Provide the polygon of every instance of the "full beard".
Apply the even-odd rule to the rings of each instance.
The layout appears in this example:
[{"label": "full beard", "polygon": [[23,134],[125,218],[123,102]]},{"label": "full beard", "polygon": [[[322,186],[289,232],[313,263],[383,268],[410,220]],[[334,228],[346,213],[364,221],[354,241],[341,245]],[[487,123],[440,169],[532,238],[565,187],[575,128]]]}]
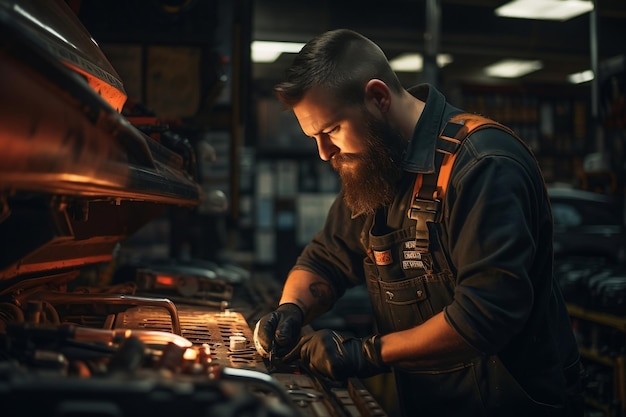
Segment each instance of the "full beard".
[{"label": "full beard", "polygon": [[337,154],[331,160],[331,165],[340,175],[346,205],[354,214],[372,214],[378,209],[389,205],[397,194],[403,171],[400,164],[406,147],[406,141],[386,123],[378,120],[364,110],[367,126],[366,151],[359,154]]}]

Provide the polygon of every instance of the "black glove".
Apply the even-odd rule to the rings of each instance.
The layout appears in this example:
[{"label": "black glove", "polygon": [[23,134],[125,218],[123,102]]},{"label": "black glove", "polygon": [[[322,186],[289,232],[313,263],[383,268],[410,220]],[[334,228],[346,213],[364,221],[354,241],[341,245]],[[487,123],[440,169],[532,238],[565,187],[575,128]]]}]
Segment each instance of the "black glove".
[{"label": "black glove", "polygon": [[281,305],[274,311],[264,316],[257,322],[254,332],[254,342],[257,350],[261,356],[267,358],[272,354],[277,359],[282,357],[292,350],[298,342],[304,317],[302,310],[296,304],[290,303],[286,303]]},{"label": "black glove", "polygon": [[378,334],[366,338],[346,337],[337,332],[325,329],[317,331],[302,338],[296,349],[285,358],[285,360],[300,358],[303,364],[307,366],[312,372],[336,380],[344,380],[350,377],[366,378],[390,370],[382,361],[380,351],[380,338]]}]

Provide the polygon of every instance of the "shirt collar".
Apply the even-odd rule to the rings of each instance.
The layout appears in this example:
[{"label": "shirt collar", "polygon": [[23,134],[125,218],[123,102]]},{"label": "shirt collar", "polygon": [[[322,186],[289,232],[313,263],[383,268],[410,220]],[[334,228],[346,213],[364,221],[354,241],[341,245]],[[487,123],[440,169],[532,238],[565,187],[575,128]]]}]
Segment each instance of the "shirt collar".
[{"label": "shirt collar", "polygon": [[445,98],[442,93],[429,84],[420,84],[407,89],[413,96],[425,102],[425,106],[421,115],[414,129],[412,137],[409,141],[403,163],[403,167],[406,171],[418,173],[430,173],[435,171],[434,158],[436,142],[442,127],[444,113],[446,114],[453,110],[452,106],[447,105]]}]

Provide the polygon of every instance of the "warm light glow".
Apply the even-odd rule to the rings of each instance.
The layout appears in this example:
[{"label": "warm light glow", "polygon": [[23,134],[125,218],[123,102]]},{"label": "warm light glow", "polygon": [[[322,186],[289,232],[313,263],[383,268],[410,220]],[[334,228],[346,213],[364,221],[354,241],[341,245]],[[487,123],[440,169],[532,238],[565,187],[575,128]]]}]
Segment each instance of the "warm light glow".
[{"label": "warm light glow", "polygon": [[514,0],[495,9],[495,14],[504,17],[535,19],[564,21],[588,12],[593,11],[593,2],[586,0]]},{"label": "warm light glow", "polygon": [[569,82],[575,84],[579,84],[590,81],[594,79],[594,75],[592,70],[587,70],[579,72],[570,74],[569,74],[567,78]]},{"label": "warm light glow", "polygon": [[485,68],[485,72],[488,76],[502,78],[517,78],[540,69],[543,67],[541,61],[531,60],[531,61],[507,59],[498,62]]},{"label": "warm light glow", "polygon": [[183,359],[189,361],[194,361],[196,360],[198,356],[198,352],[192,348],[187,348],[184,353],[183,355]]},{"label": "warm light glow", "polygon": [[[421,71],[423,67],[423,56],[418,53],[406,53],[398,56],[390,61],[391,68],[397,72],[414,72]],[[452,56],[448,54],[439,54],[437,57],[437,65],[441,68],[453,62]]]},{"label": "warm light glow", "polygon": [[298,53],[305,43],[285,42],[263,41],[253,41],[251,45],[252,62],[259,63],[267,63],[274,62],[283,53]]},{"label": "warm light glow", "polygon": [[159,275],[156,278],[156,283],[159,284],[166,286],[173,286],[174,282],[174,281],[173,277],[169,276]]}]

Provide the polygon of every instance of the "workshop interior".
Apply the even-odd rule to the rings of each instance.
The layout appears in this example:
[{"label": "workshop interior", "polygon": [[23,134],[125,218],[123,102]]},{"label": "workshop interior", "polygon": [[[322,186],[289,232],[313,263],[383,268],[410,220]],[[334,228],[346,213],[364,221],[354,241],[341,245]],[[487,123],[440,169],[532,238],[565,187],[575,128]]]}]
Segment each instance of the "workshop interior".
[{"label": "workshop interior", "polygon": [[[303,135],[293,114],[284,111],[271,91],[304,43],[325,30],[346,27],[360,32],[382,46],[405,88],[425,81],[438,87],[455,106],[490,117],[513,128],[535,153],[548,187],[555,220],[555,272],[565,298],[586,369],[585,416],[626,416],[626,2],[605,0],[401,0],[376,1],[210,0],[0,0],[0,402],[3,415],[108,416],[397,416],[392,380],[385,375],[337,383],[315,377],[297,362],[278,365],[258,356],[251,337],[255,322],[277,306],[284,279],[304,245],[320,227],[342,184],[328,163],[320,160],[314,142]],[[366,288],[354,288],[312,326],[368,336],[374,325]],[[542,3],[538,14],[530,15],[532,3]],[[569,5],[566,15],[556,13],[558,5]]]}]

